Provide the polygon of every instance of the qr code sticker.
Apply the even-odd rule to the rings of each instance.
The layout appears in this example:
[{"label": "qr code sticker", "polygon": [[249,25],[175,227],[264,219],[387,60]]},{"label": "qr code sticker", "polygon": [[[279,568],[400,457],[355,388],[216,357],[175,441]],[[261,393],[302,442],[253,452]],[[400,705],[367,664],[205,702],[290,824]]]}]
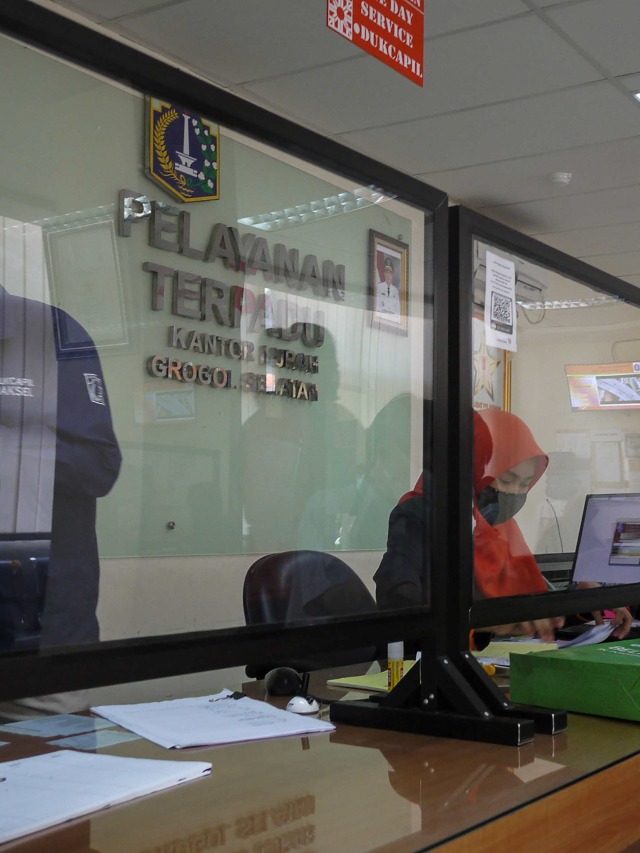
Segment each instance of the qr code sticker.
[{"label": "qr code sticker", "polygon": [[491,328],[501,332],[513,334],[513,313],[512,315],[513,304],[512,300],[494,291],[491,296],[491,307],[490,322]]},{"label": "qr code sticker", "polygon": [[352,41],[353,37],[353,0],[328,0],[327,5],[327,26],[337,32],[342,36]]}]

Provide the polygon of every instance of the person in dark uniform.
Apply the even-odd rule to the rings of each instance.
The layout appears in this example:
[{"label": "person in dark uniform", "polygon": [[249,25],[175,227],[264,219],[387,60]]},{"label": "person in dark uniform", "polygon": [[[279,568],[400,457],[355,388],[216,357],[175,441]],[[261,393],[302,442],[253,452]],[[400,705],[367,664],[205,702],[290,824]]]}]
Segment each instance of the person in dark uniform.
[{"label": "person in dark uniform", "polygon": [[40,646],[69,645],[99,641],[99,628],[96,613],[99,588],[99,564],[96,531],[96,500],[110,491],[118,477],[122,457],[113,428],[106,387],[96,347],[86,330],[62,309],[10,294],[0,285],[0,530],[4,538],[36,533],[51,536],[45,596],[41,617]]}]

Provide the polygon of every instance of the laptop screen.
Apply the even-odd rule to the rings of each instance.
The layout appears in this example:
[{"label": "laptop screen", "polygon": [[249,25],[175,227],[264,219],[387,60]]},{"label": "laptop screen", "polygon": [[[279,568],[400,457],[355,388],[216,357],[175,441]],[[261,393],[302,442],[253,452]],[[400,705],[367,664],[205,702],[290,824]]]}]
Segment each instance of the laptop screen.
[{"label": "laptop screen", "polygon": [[576,549],[571,580],[575,582],[588,581],[611,584],[640,583],[640,494],[634,493],[616,494],[591,494],[586,497],[581,526]]}]

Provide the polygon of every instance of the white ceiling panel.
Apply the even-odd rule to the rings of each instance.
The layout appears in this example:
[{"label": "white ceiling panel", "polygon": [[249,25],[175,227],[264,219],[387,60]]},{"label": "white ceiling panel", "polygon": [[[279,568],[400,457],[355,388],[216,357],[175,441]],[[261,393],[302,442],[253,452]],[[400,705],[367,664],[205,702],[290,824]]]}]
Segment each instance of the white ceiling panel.
[{"label": "white ceiling panel", "polygon": [[[427,37],[432,37],[456,30],[479,26],[529,11],[523,0],[484,0],[470,4],[468,0],[428,0],[425,11],[425,29]],[[95,20],[106,21],[144,10],[182,4],[189,0],[53,0],[58,6],[82,13]],[[234,6],[236,20],[246,26],[250,24],[251,4],[243,0],[208,0],[209,12],[207,20],[217,16],[226,3]],[[281,17],[281,13],[278,7],[280,0],[267,0],[262,4],[270,7],[271,15]],[[326,9],[326,0],[301,0],[307,10],[314,5]]]},{"label": "white ceiling panel", "polygon": [[[520,158],[448,171],[420,174],[420,178],[433,185],[447,188],[450,195],[457,199],[464,198],[467,204],[479,209],[489,205],[514,203],[584,193],[611,187],[622,187],[632,183],[640,183],[640,136],[617,141],[547,154]],[[554,183],[550,176],[557,172],[569,172],[573,175],[569,185]]]},{"label": "white ceiling panel", "polygon": [[[129,13],[147,10],[167,4],[167,0],[54,0],[56,5],[82,14],[92,20],[100,22],[107,21]],[[169,0],[169,2],[176,2],[176,0]]]},{"label": "white ceiling panel", "polygon": [[187,0],[176,5],[169,5],[121,19],[114,26],[118,32],[146,46],[179,58],[190,67],[222,84],[246,82],[257,78],[281,74],[361,55],[359,50],[326,26],[326,5],[318,0],[308,3],[297,0],[279,0],[275,3],[262,0]]},{"label": "white ceiling panel", "polygon": [[585,0],[581,2],[547,9],[546,13],[565,33],[605,67],[614,75],[628,74],[640,71],[640,54],[638,48],[638,28],[640,24],[640,5],[637,0]]},{"label": "white ceiling panel", "polygon": [[602,190],[591,193],[562,196],[519,204],[503,205],[486,209],[482,212],[502,222],[516,225],[521,230],[531,234],[550,227],[555,230],[562,231],[568,221],[577,229],[633,222],[640,222],[640,183],[633,186]]},{"label": "white ceiling panel", "polygon": [[343,140],[375,157],[390,160],[392,164],[416,174],[496,161],[583,145],[586,138],[595,143],[638,135],[640,131],[640,113],[629,99],[614,90],[613,98],[610,83],[596,83],[552,94],[527,98],[517,101],[420,120],[390,127],[344,134]]},{"label": "white ceiling panel", "polygon": [[425,35],[427,39],[450,32],[494,22],[498,20],[520,14],[528,11],[526,4],[519,0],[482,0],[482,2],[469,2],[469,0],[428,0],[425,4]]},{"label": "white ceiling panel", "polygon": [[[640,221],[633,223],[576,230],[566,230],[558,232],[542,233],[537,233],[536,238],[569,254],[578,257],[592,259],[601,255],[612,255],[620,253],[635,253],[640,240]],[[626,274],[632,274],[640,270],[640,266],[635,270],[628,269]]]},{"label": "white ceiling panel", "polygon": [[617,82],[620,84],[630,92],[634,93],[640,91],[640,73],[636,74],[624,75],[616,78]]},{"label": "white ceiling panel", "polygon": [[[602,78],[592,66],[554,34],[550,34],[543,24],[532,14],[509,21],[436,40],[429,45],[426,52],[425,85],[421,88],[398,74],[390,74],[386,66],[372,58],[320,67],[290,75],[249,83],[244,88],[269,102],[294,113],[308,123],[321,122],[335,133],[395,124],[399,122],[555,90]],[[509,75],[503,74],[505,61],[511,69]],[[335,93],[339,89],[342,96],[336,100]]]}]

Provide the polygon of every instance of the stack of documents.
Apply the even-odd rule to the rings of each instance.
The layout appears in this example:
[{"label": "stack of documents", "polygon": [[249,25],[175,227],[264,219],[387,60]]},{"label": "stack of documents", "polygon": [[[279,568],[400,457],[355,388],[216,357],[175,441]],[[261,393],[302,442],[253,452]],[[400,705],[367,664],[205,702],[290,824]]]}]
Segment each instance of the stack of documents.
[{"label": "stack of documents", "polygon": [[66,750],[62,750],[25,759],[0,763],[0,844],[17,838],[87,814],[94,811],[168,788],[177,784],[199,778],[211,772],[211,764],[206,762],[153,760],[89,754]]},{"label": "stack of documents", "polygon": [[515,654],[524,654],[550,651],[577,646],[597,644],[609,638],[616,626],[614,621],[605,620],[604,624],[600,625],[593,624],[591,628],[583,633],[576,635],[572,640],[561,640],[551,643],[544,643],[537,639],[528,637],[493,641],[482,651],[473,652],[474,656],[483,664],[493,665],[499,669],[508,669],[510,665],[510,655]]},{"label": "stack of documents", "polygon": [[95,713],[149,740],[167,748],[180,748],[216,745],[280,737],[333,731],[335,726],[314,717],[303,716],[279,709],[262,702],[224,690],[216,695],[139,704],[100,706],[90,709]]}]

